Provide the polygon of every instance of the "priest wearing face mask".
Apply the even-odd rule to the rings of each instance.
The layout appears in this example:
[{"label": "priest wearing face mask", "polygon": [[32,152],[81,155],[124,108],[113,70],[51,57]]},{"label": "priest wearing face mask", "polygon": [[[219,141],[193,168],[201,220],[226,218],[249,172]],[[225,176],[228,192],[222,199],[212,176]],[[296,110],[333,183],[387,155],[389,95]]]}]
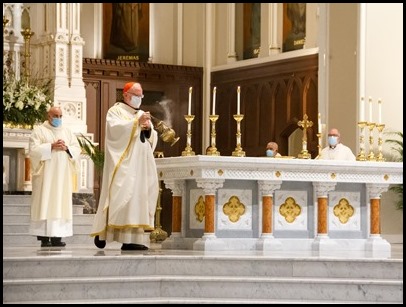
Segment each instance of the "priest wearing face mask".
[{"label": "priest wearing face mask", "polygon": [[147,112],[140,110],[143,96],[143,90],[140,83],[130,82],[124,85],[123,94],[123,102],[116,102],[108,111],[106,117],[105,157],[100,198],[92,229],[91,236],[95,237],[94,242],[98,248],[104,248],[106,243],[114,241],[122,243],[121,250],[145,250],[149,248],[149,236],[144,234],[145,229],[153,230],[156,205],[159,191],[159,185],[155,161],[153,153],[157,143],[158,137],[151,121],[151,115]]},{"label": "priest wearing face mask", "polygon": [[66,245],[62,240],[62,237],[68,237],[73,235],[73,229],[72,194],[74,189],[73,182],[73,176],[77,175],[78,165],[78,158],[82,152],[76,136],[70,129],[62,125],[62,111],[60,107],[53,106],[48,112],[48,120],[41,125],[34,128],[29,140],[29,154],[31,163],[32,181],[31,214],[29,233],[37,237],[41,242],[41,247],[62,247]]},{"label": "priest wearing face mask", "polygon": [[266,147],[266,156],[269,157],[281,157],[281,156],[278,151],[278,144],[275,142],[269,142]]},{"label": "priest wearing face mask", "polygon": [[328,134],[328,146],[324,148],[321,152],[319,159],[332,160],[343,160],[354,161],[357,159],[353,153],[350,148],[344,145],[340,141],[340,134],[337,128],[332,128]]}]

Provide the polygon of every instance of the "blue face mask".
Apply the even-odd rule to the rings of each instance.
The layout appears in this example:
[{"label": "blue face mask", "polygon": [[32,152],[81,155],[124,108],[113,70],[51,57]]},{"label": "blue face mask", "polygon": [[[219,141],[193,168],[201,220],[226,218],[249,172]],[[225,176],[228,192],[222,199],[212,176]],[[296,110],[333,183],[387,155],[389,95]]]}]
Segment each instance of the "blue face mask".
[{"label": "blue face mask", "polygon": [[57,127],[61,126],[62,122],[62,119],[60,118],[52,118],[52,123],[51,121],[52,126]]},{"label": "blue face mask", "polygon": [[266,152],[266,156],[269,157],[273,157],[274,155],[274,151],[270,149],[267,149]]},{"label": "blue face mask", "polygon": [[338,137],[336,136],[329,136],[328,138],[328,142],[330,146],[336,146],[338,143]]}]

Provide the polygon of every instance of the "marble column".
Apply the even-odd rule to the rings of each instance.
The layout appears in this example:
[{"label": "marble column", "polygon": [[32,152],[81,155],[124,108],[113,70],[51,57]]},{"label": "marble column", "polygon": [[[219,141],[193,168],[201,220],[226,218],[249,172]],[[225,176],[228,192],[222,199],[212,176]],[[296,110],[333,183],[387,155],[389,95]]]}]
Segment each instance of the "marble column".
[{"label": "marble column", "polygon": [[312,245],[312,250],[319,251],[328,251],[332,249],[337,249],[336,244],[330,241],[328,235],[328,192],[335,189],[336,183],[334,182],[313,182],[314,191],[317,198],[317,234],[315,239]]},{"label": "marble column", "polygon": [[377,256],[377,255],[386,257],[390,256],[391,250],[390,243],[385,240],[381,237],[380,220],[380,210],[381,194],[389,189],[389,184],[382,184],[366,183],[367,192],[367,196],[369,200],[370,224],[370,233],[367,240],[366,245],[366,250],[372,254],[371,256]]},{"label": "marble column", "polygon": [[262,232],[261,236],[256,244],[256,250],[282,250],[282,243],[278,240],[273,237],[273,223],[272,225],[273,217],[273,194],[275,190],[280,189],[282,181],[264,181],[260,180],[258,183],[259,190],[262,196]]},{"label": "marble column", "polygon": [[204,190],[205,198],[205,225],[204,234],[202,238],[196,241],[193,245],[193,249],[202,250],[219,250],[224,249],[224,242],[221,240],[216,238],[215,231],[215,211],[216,201],[215,194],[217,189],[222,187],[225,180],[223,179],[196,179],[197,186]]},{"label": "marble column", "polygon": [[184,180],[165,180],[164,182],[167,188],[172,191],[172,230],[171,234],[169,238],[162,242],[162,247],[172,249],[185,249],[186,245],[184,238],[182,234],[183,231],[182,226],[182,202],[183,200],[182,195],[185,189],[185,184]]}]

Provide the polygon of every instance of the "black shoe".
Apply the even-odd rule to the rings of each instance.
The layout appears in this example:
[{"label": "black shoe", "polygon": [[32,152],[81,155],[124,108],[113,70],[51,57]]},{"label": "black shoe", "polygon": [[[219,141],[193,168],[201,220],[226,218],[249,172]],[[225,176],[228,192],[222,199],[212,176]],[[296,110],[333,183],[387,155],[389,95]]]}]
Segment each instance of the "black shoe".
[{"label": "black shoe", "polygon": [[66,246],[66,243],[61,241],[61,238],[59,237],[52,237],[51,240],[51,246],[58,247],[62,247]]},{"label": "black shoe", "polygon": [[95,246],[101,249],[103,249],[106,245],[106,241],[104,240],[100,240],[98,235],[96,236],[95,236],[94,240],[94,244],[97,245]]},{"label": "black shoe", "polygon": [[40,240],[41,242],[41,247],[51,247],[52,245],[49,237],[41,236],[37,236],[37,240]]},{"label": "black shoe", "polygon": [[41,247],[51,247],[52,245],[52,244],[49,237],[41,237]]},{"label": "black shoe", "polygon": [[123,243],[123,246],[122,244],[121,250],[148,250],[148,247],[140,244],[135,244],[131,243],[129,244]]}]

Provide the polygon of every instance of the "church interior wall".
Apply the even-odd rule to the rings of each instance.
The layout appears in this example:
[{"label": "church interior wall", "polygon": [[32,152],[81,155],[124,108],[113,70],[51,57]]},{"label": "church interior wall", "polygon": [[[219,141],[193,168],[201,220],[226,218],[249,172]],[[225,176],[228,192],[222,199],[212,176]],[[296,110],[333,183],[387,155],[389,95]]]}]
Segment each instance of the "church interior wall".
[{"label": "church interior wall", "polygon": [[[327,66],[331,65],[327,81],[324,75],[319,75],[319,84],[325,84],[328,95],[320,98],[319,105],[325,105],[327,109],[320,108],[326,127],[339,126],[346,143],[357,153],[358,149],[358,130],[356,126],[360,87],[365,86],[365,95],[373,97],[375,104],[378,97],[383,99],[382,118],[388,129],[403,132],[403,4],[366,4],[367,12],[366,55],[365,84],[359,85],[355,66],[360,66],[352,52],[360,52],[355,48],[358,38],[359,19],[353,14],[359,14],[359,4],[308,4],[306,24],[307,30],[305,48],[325,48],[333,54],[327,54]],[[153,26],[153,50],[152,63],[177,64],[203,67],[205,71],[215,69],[220,70],[228,66],[227,60],[228,45],[227,38],[227,4],[214,4],[215,35],[212,39],[213,57],[212,66],[208,67],[205,58],[206,4],[152,4],[151,8],[155,22]],[[84,40],[83,57],[99,58],[102,35],[101,4],[82,4],[80,33]],[[403,232],[403,221],[399,221],[399,213],[391,202],[393,197],[388,191],[383,198],[387,202],[388,211],[385,210],[383,222],[384,233],[398,234]],[[332,32],[325,46],[320,46],[319,34],[323,29],[319,29],[319,21],[324,11],[319,9],[323,5],[328,5],[328,13],[332,19],[330,27]],[[33,14],[33,28],[38,38],[43,34],[45,16],[41,13],[44,7],[49,7],[54,4],[31,4]],[[46,25],[52,34],[56,31],[55,19],[48,16]],[[203,109],[210,110],[210,97],[203,96]],[[203,94],[211,86],[205,77]],[[181,11],[184,20],[180,23],[176,20]],[[236,50],[240,50],[240,41],[236,40]],[[281,43],[281,31],[278,31],[278,42]],[[377,111],[375,107],[372,115],[377,119]],[[293,51],[289,54],[295,56],[301,52]],[[207,139],[208,129],[205,130],[203,138]],[[282,15],[280,6],[278,6],[278,16]],[[247,60],[246,65],[258,62]],[[240,21],[238,8],[236,22]],[[388,145],[384,144],[385,151],[389,151]],[[237,26],[237,37],[241,28]],[[179,40],[183,42],[179,50]],[[178,5],[182,5],[183,9],[179,10]],[[278,26],[282,25],[279,19]],[[51,10],[47,14],[55,12]]]}]

